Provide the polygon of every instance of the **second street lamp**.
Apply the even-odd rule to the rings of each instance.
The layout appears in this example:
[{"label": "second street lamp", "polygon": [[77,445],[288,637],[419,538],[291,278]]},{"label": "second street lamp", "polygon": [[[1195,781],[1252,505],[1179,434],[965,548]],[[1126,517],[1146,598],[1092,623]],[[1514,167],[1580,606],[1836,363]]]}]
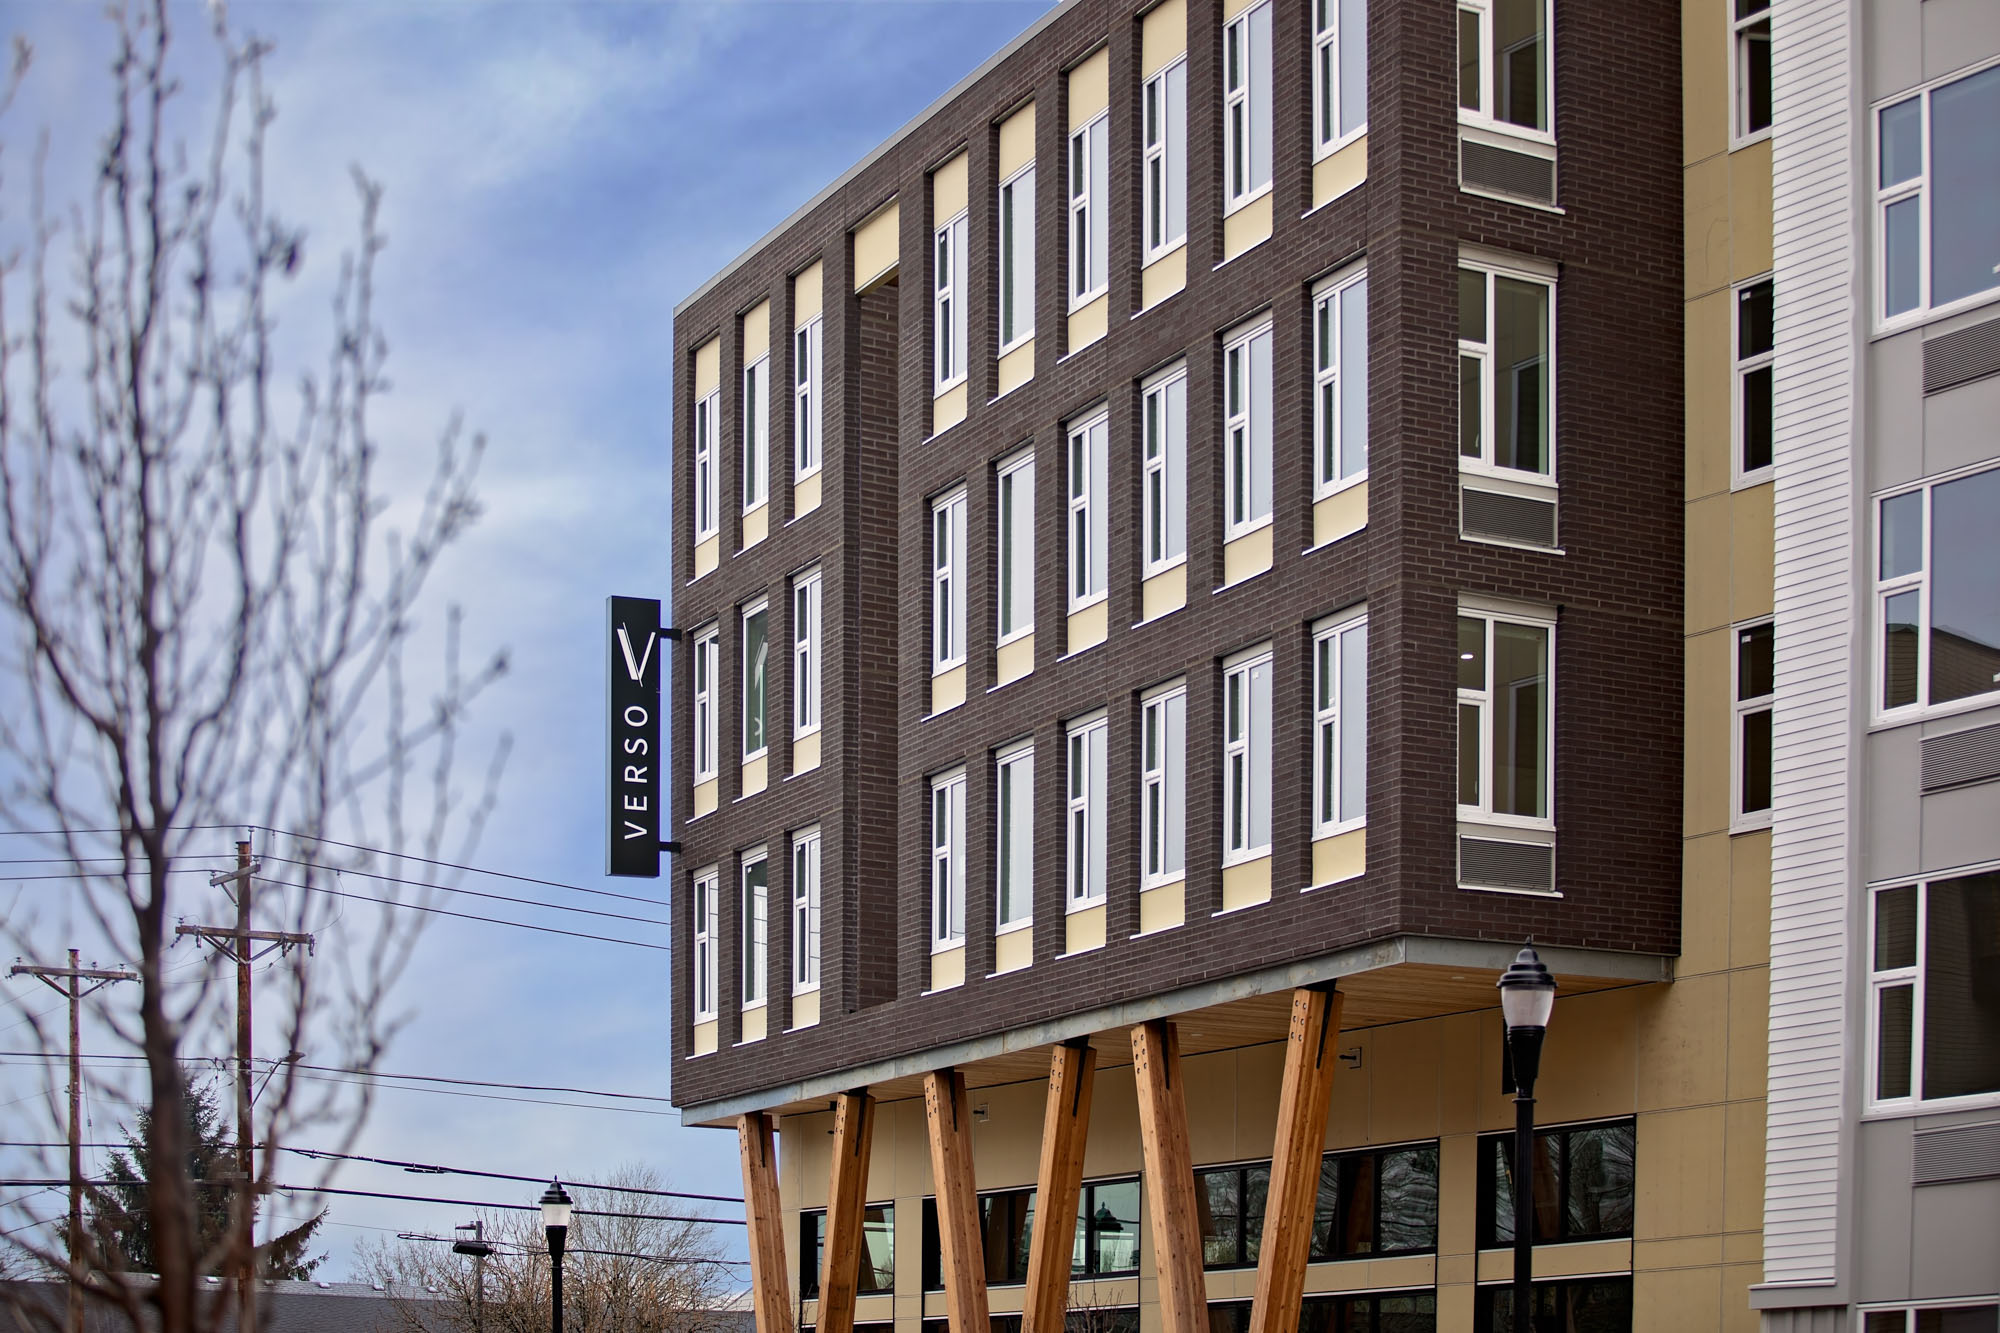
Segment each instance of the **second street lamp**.
[{"label": "second street lamp", "polygon": [[1513,1180],[1514,1223],[1513,1322],[1515,1333],[1532,1333],[1532,1287],[1534,1091],[1540,1056],[1555,997],[1556,982],[1529,942],[1498,981],[1505,1033],[1505,1050],[1515,1092],[1516,1123]]},{"label": "second street lamp", "polygon": [[560,1186],[559,1180],[552,1178],[552,1182],[541,1198],[540,1203],[552,1267],[552,1304],[551,1333],[562,1333],[563,1323],[562,1292],[562,1264],[564,1247],[572,1209],[572,1200]]}]

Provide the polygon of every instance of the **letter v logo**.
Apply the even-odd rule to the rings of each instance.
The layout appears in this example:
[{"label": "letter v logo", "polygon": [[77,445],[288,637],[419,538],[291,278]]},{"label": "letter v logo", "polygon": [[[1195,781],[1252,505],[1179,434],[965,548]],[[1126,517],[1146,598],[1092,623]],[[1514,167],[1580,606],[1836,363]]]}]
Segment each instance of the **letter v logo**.
[{"label": "letter v logo", "polygon": [[630,679],[635,682],[642,682],[650,657],[656,635],[648,634],[643,653],[635,663],[632,646],[626,627],[621,624],[617,630],[617,636]]}]

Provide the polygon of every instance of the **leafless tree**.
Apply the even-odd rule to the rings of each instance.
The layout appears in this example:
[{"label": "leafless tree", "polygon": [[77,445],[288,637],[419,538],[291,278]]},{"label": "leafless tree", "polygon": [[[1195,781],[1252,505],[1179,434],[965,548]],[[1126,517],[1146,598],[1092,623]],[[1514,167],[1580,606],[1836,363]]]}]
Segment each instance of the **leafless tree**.
[{"label": "leafless tree", "polygon": [[[340,261],[323,366],[287,365],[276,312],[300,323],[306,236],[266,199],[267,44],[233,29],[220,2],[206,6],[207,41],[175,43],[167,0],[124,0],[109,9],[111,106],[80,198],[65,208],[45,203],[50,133],[25,165],[7,156],[2,225],[18,242],[0,261],[0,829],[37,832],[55,879],[5,903],[0,929],[23,954],[62,946],[49,932],[62,922],[140,972],[140,984],[96,996],[93,1027],[126,1048],[143,1074],[97,1092],[137,1091],[156,1164],[185,1160],[182,1064],[228,1050],[232,966],[176,940],[176,918],[231,910],[207,876],[244,826],[260,828],[255,927],[318,936],[314,960],[301,948],[267,959],[255,999],[261,1040],[277,1047],[257,1066],[254,1189],[272,1183],[282,1147],[310,1125],[317,1147],[347,1147],[369,1109],[365,1088],[311,1081],[301,1064],[370,1071],[398,1022],[387,997],[410,956],[417,914],[355,904],[327,890],[393,898],[384,881],[334,880],[356,868],[423,881],[400,856],[463,859],[491,804],[506,741],[468,792],[453,777],[469,702],[506,668],[500,653],[461,670],[457,611],[420,619],[427,580],[480,512],[474,482],[484,443],[452,421],[429,446],[379,437],[370,413],[385,390],[386,343],[374,315],[380,188],[355,169],[358,239]],[[235,1187],[237,1225],[213,1245],[198,1241],[188,1173],[154,1171],[146,1197],[158,1275],[132,1281],[84,1234],[76,1263],[52,1241],[46,1212],[0,1213],[0,1230],[104,1304],[165,1333],[213,1329],[236,1302],[237,1274],[256,1271],[249,1189]],[[15,987],[15,1000],[44,1051],[61,1052],[65,1038],[44,993]],[[5,106],[34,81],[27,44],[17,38]],[[48,1086],[51,1139],[62,1137],[62,1079]],[[187,89],[215,88],[200,107]]]},{"label": "leafless tree", "polygon": [[[714,1227],[706,1222],[662,1220],[661,1214],[684,1215],[687,1206],[648,1196],[568,1186],[578,1205],[568,1234],[564,1263],[564,1326],[580,1333],[719,1333],[731,1324],[718,1310],[732,1287]],[[362,1250],[360,1261],[368,1279],[385,1287],[402,1327],[410,1333],[433,1333],[444,1327],[476,1333],[475,1265],[436,1240],[404,1240]],[[484,1328],[490,1333],[541,1333],[550,1326],[550,1274],[545,1240],[538,1214],[511,1212],[482,1216],[494,1255],[485,1262]],[[664,1189],[661,1175],[649,1166],[631,1165],[614,1172],[604,1184],[643,1189]]]}]

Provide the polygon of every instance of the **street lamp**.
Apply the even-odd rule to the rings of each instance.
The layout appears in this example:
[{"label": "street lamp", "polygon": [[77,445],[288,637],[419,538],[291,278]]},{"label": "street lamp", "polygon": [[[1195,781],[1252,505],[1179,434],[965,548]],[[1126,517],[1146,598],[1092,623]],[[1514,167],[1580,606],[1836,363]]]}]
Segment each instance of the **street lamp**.
[{"label": "street lamp", "polygon": [[1513,1301],[1515,1333],[1532,1333],[1532,1275],[1534,1090],[1541,1051],[1556,992],[1556,981],[1529,942],[1497,982],[1505,1027],[1505,1047],[1514,1085],[1516,1116],[1514,1167]]},{"label": "street lamp", "polygon": [[562,1333],[562,1258],[573,1202],[554,1177],[552,1183],[540,1199],[540,1203],[547,1242],[552,1262],[552,1333]]},{"label": "street lamp", "polygon": [[483,1311],[485,1287],[484,1280],[484,1262],[493,1252],[493,1248],[483,1240],[483,1221],[476,1219],[472,1222],[455,1228],[455,1232],[470,1230],[474,1233],[471,1241],[458,1240],[452,1245],[455,1253],[471,1256],[475,1262],[475,1333],[484,1333]]}]

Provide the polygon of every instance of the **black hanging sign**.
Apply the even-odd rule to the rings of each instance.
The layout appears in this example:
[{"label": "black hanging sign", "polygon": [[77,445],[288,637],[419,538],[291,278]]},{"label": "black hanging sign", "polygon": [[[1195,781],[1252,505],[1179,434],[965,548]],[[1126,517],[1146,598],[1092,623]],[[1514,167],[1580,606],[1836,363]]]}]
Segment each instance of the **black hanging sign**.
[{"label": "black hanging sign", "polygon": [[613,596],[608,598],[609,728],[607,804],[609,876],[655,878],[659,876],[660,831],[660,722],[662,638],[659,600]]}]

